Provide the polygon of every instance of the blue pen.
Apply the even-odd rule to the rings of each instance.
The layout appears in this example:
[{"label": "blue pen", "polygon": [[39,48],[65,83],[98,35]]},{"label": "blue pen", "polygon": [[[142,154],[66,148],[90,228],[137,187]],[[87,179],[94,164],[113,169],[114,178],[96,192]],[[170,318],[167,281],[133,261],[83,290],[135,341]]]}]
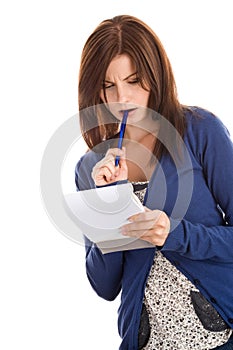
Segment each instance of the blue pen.
[{"label": "blue pen", "polygon": [[[125,110],[123,116],[122,123],[121,121],[120,133],[118,143],[118,148],[122,149],[122,146],[124,135],[126,125],[128,114],[128,110]],[[119,164],[120,156],[117,155],[115,159],[115,166],[118,166]]]}]

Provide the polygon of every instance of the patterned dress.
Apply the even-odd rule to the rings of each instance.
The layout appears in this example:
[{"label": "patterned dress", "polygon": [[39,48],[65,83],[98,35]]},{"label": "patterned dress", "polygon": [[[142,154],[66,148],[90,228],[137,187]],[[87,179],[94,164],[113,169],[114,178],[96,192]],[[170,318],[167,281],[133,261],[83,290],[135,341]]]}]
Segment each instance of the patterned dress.
[{"label": "patterned dress", "polygon": [[[206,330],[202,324],[194,309],[190,294],[191,291],[198,292],[198,289],[174,266],[165,257],[160,251],[157,251],[148,278],[145,290],[144,299],[144,304],[148,313],[150,328],[150,336],[146,346],[142,350],[209,350],[214,348],[227,342],[232,332],[229,328],[217,332]],[[148,183],[149,182],[133,182],[134,192],[143,203]]]}]

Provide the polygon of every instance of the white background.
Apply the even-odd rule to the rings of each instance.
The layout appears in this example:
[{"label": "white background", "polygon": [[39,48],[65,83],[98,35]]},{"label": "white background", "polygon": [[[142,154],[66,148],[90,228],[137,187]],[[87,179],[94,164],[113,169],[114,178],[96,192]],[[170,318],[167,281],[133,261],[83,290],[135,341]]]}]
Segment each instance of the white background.
[{"label": "white background", "polygon": [[[100,299],[91,288],[85,274],[84,248],[60,234],[45,212],[40,193],[40,165],[44,150],[50,138],[58,127],[77,112],[77,82],[79,59],[84,42],[100,21],[118,14],[132,14],[147,22],[157,33],[164,45],[173,67],[181,103],[205,107],[219,116],[233,134],[232,90],[233,72],[232,34],[233,29],[231,1],[198,0],[110,1],[90,1],[10,0],[0,7],[1,63],[0,67],[1,131],[1,184],[0,301],[0,349],[49,350],[98,349],[102,350],[117,349],[119,344],[117,332],[117,311],[119,300],[108,302]],[[73,169],[75,164],[71,164],[66,181],[67,189],[74,189]],[[74,163],[80,156],[77,151]]]}]

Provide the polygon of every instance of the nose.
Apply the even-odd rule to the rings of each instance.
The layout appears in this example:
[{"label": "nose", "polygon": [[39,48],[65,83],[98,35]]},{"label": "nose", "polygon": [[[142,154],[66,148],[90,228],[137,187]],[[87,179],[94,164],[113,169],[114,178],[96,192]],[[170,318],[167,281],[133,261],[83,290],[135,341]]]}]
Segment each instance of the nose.
[{"label": "nose", "polygon": [[129,103],[130,101],[130,96],[129,92],[126,88],[122,86],[118,86],[117,91],[117,102],[122,103]]}]

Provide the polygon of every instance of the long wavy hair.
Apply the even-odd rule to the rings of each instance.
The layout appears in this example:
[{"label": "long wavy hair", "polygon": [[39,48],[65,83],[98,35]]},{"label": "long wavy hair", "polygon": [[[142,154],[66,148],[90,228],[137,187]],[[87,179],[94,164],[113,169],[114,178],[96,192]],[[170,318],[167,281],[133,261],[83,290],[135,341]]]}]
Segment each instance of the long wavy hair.
[{"label": "long wavy hair", "polygon": [[[139,19],[128,15],[122,15],[102,21],[88,38],[84,46],[81,58],[79,73],[78,93],[80,125],[83,136],[90,150],[91,149],[102,142],[115,137],[119,130],[119,121],[108,111],[100,97],[100,92],[103,86],[107,69],[112,59],[118,55],[127,54],[136,65],[137,77],[142,86],[146,85],[150,92],[148,107],[163,117],[168,122],[161,126],[157,140],[154,147],[153,153],[158,160],[163,153],[177,145],[177,133],[183,138],[186,126],[184,112],[187,107],[180,104],[178,100],[176,86],[170,62],[164,49],[158,37],[149,26]],[[162,140],[166,140],[167,145]]]}]

